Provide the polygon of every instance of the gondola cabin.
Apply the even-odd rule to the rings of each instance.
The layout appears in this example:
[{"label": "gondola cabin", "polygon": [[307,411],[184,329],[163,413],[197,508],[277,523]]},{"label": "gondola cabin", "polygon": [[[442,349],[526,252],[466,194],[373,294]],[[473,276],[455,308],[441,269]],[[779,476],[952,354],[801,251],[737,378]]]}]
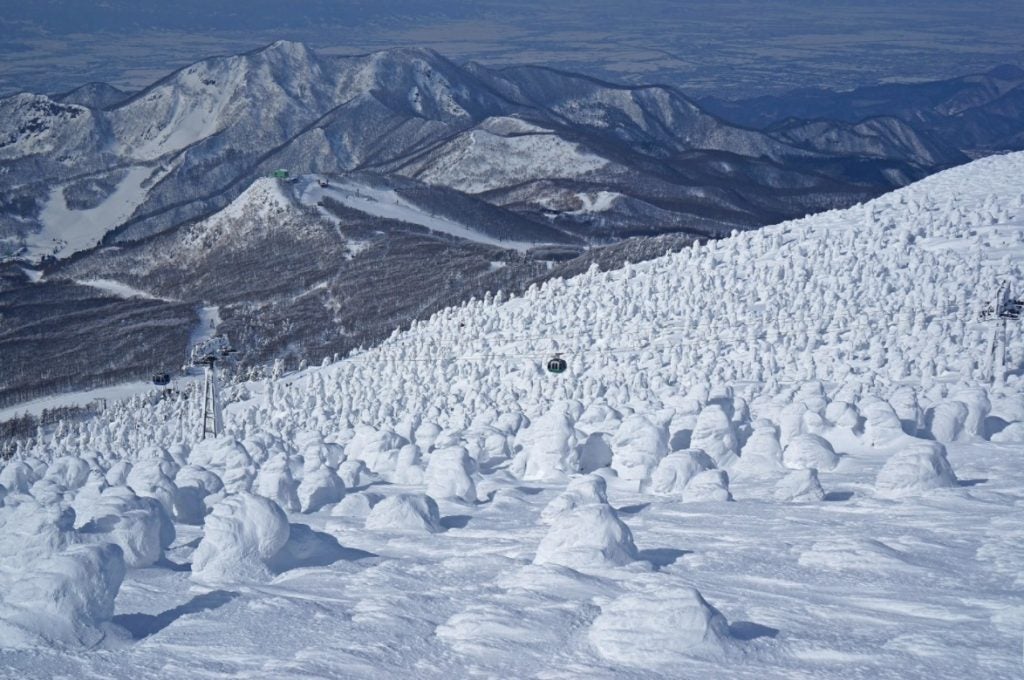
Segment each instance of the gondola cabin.
[{"label": "gondola cabin", "polygon": [[567,370],[567,362],[561,357],[556,355],[548,360],[546,365],[548,372],[555,374],[561,374]]},{"label": "gondola cabin", "polygon": [[170,382],[170,375],[166,373],[156,374],[152,376],[152,384],[159,386],[167,386]]},{"label": "gondola cabin", "polygon": [[287,180],[289,177],[289,171],[286,169],[278,169],[273,172],[272,177],[276,179],[282,179]]}]

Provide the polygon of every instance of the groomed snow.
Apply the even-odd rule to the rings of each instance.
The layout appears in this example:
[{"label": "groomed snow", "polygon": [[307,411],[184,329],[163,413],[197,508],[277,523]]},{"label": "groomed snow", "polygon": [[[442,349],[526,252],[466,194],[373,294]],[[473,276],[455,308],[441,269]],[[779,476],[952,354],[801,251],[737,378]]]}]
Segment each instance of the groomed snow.
[{"label": "groomed snow", "polygon": [[127,298],[161,299],[147,292],[118,281],[107,279],[86,279],[76,281],[78,284],[98,289],[112,294],[118,297]]},{"label": "groomed snow", "polygon": [[45,410],[69,406],[85,406],[98,401],[104,400],[109,403],[119,400],[123,400],[138,394],[155,390],[151,382],[139,381],[133,381],[110,386],[60,394],[48,397],[43,397],[0,409],[0,421],[8,420],[19,415],[29,415],[38,416]]},{"label": "groomed snow", "polygon": [[480,231],[441,216],[434,215],[399,196],[394,190],[378,188],[349,179],[342,181],[332,180],[327,187],[322,187],[311,177],[304,177],[300,195],[301,203],[308,205],[314,205],[326,196],[346,206],[372,216],[396,220],[424,227],[432,231],[443,233],[459,238],[502,248],[523,251],[535,246],[533,242],[507,241],[490,237]]},{"label": "groomed snow", "polygon": [[151,166],[132,166],[112,193],[97,206],[84,210],[73,210],[68,207],[64,195],[64,185],[54,186],[41,214],[43,229],[38,233],[32,235],[27,243],[29,258],[38,258],[47,255],[66,257],[85,249],[92,248],[109,231],[125,222],[147,196],[142,184],[155,175],[154,180],[159,180],[162,171]]},{"label": "groomed snow", "polygon": [[[0,474],[0,668],[15,677],[259,677],[838,678],[1020,678],[1024,613],[1024,470],[1020,440],[1024,424],[1024,351],[1020,323],[1007,325],[1006,381],[992,380],[988,325],[977,320],[998,277],[1022,281],[1024,153],[976,161],[850,210],[824,213],[610,272],[548,283],[512,300],[490,298],[441,312],[365,353],[279,379],[247,383],[225,410],[226,436],[197,443],[192,404],[128,401],[81,425],[61,425],[44,441],[22,446]],[[121,521],[75,529],[75,507],[125,514]],[[150,507],[174,515],[174,543],[158,547]],[[570,366],[561,376],[545,372],[543,362],[559,350]],[[119,542],[133,548],[128,568]]]}]

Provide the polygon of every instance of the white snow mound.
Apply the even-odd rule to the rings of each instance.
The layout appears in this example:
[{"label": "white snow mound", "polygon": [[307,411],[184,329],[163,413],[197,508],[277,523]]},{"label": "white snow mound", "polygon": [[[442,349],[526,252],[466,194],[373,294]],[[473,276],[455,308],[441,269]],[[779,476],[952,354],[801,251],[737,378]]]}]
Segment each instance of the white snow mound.
[{"label": "white snow mound", "polygon": [[550,501],[541,512],[540,521],[546,524],[551,524],[557,518],[572,511],[578,507],[590,504],[607,504],[607,484],[604,478],[594,473],[572,478],[567,486],[566,490]]},{"label": "white snow mound", "polygon": [[698,449],[689,449],[671,453],[661,460],[651,479],[650,491],[655,494],[671,496],[680,496],[692,478],[705,471],[714,469],[715,465],[712,459],[705,453]]},{"label": "white snow mound", "polygon": [[7,498],[0,512],[0,648],[29,648],[44,644],[62,647],[95,646],[112,630],[108,624],[114,614],[114,600],[126,572],[121,549],[112,543],[82,544],[85,539],[73,531],[74,513],[70,508],[41,506],[28,496]]},{"label": "white snow mound", "polygon": [[345,493],[345,485],[335,472],[329,467],[325,465],[305,474],[297,490],[297,495],[300,508],[302,513],[313,513],[327,505],[341,501]]},{"label": "white snow mound", "polygon": [[738,454],[738,441],[734,426],[725,410],[718,404],[709,404],[698,415],[691,438],[690,446],[705,451],[719,468],[731,464]]},{"label": "white snow mound", "polygon": [[387,531],[407,531],[437,533],[442,531],[439,509],[434,499],[427,495],[407,493],[387,497],[372,507],[366,519],[365,527],[372,530]]},{"label": "white snow mound", "polygon": [[729,477],[726,471],[718,469],[701,471],[692,477],[683,490],[682,497],[683,502],[732,501],[733,498],[729,490]]},{"label": "white snow mound", "polygon": [[215,583],[257,582],[268,580],[271,574],[266,564],[287,542],[289,535],[289,524],[284,512],[274,501],[246,492],[227,497],[215,505],[205,523],[203,537],[193,555],[192,577],[200,582]]},{"label": "white snow mound", "polygon": [[918,494],[940,488],[949,488],[957,486],[957,479],[946,457],[946,449],[941,443],[921,440],[908,446],[891,456],[879,472],[875,484],[876,496],[893,498]]},{"label": "white snow mound", "polygon": [[775,487],[774,494],[775,499],[781,501],[812,502],[822,501],[825,495],[818,478],[817,470],[813,468],[805,468],[792,471],[778,481]]},{"label": "white snow mound", "polygon": [[555,518],[549,530],[537,548],[534,564],[556,564],[577,569],[600,568],[622,566],[638,559],[638,553],[630,530],[618,517],[615,511],[608,504],[591,504],[578,507],[572,511]]},{"label": "white snow mound", "polygon": [[786,467],[793,469],[803,469],[812,468],[829,471],[835,468],[838,462],[838,458],[831,444],[820,436],[808,433],[795,435],[786,446],[783,452],[783,462]]},{"label": "white snow mound", "polygon": [[470,503],[477,502],[476,486],[472,476],[475,471],[475,463],[463,446],[438,449],[432,452],[425,474],[426,492],[430,497],[442,499],[455,499]]},{"label": "white snow mound", "polygon": [[735,642],[730,637],[729,626],[724,616],[704,599],[698,591],[692,588],[677,588],[670,590],[627,594],[605,606],[590,628],[589,639],[603,657],[614,662],[643,668],[674,665],[688,657],[703,657],[719,655]]},{"label": "white snow mound", "polygon": [[667,427],[659,427],[642,415],[634,415],[625,419],[613,437],[612,444],[613,457],[611,466],[622,480],[628,483],[637,490],[645,489],[650,481],[651,475],[661,460],[668,452],[668,436]]},{"label": "white snow mound", "polygon": [[176,534],[172,520],[160,503],[153,498],[137,496],[128,486],[108,487],[96,498],[86,504],[76,502],[77,522],[81,536],[95,541],[115,543],[122,549],[125,565],[132,568],[151,566],[162,558],[165,549],[173,543]]},{"label": "white snow mound", "polygon": [[579,471],[579,454],[576,431],[569,416],[564,412],[553,410],[532,421],[529,426],[517,433],[514,446],[517,453],[512,463],[511,470],[514,475],[526,481],[562,481],[569,475]]}]

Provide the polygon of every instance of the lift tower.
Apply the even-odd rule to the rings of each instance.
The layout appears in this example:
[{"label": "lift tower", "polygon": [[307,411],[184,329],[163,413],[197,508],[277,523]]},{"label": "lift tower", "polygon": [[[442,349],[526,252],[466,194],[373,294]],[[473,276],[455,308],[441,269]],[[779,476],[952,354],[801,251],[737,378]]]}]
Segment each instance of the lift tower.
[{"label": "lift tower", "polygon": [[204,371],[204,380],[202,406],[202,430],[201,439],[218,436],[222,433],[223,425],[219,399],[219,389],[217,381],[216,364],[233,358],[236,352],[231,346],[226,336],[220,335],[207,339],[192,348],[191,361],[193,365],[202,367]]},{"label": "lift tower", "polygon": [[1013,296],[1009,282],[1003,281],[998,286],[992,302],[981,311],[980,320],[992,323],[991,330],[985,359],[984,378],[991,380],[994,385],[1004,385],[1005,377],[1006,331],[1008,321],[1021,319],[1024,314],[1024,300]]}]

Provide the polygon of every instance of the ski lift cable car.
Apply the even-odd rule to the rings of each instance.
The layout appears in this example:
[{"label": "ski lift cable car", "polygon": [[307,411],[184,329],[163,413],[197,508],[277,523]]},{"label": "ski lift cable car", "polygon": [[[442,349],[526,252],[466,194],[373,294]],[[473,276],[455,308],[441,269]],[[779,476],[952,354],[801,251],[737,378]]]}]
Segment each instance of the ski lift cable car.
[{"label": "ski lift cable car", "polygon": [[548,372],[555,374],[561,374],[567,370],[567,361],[557,352],[553,357],[549,358],[546,365]]}]

